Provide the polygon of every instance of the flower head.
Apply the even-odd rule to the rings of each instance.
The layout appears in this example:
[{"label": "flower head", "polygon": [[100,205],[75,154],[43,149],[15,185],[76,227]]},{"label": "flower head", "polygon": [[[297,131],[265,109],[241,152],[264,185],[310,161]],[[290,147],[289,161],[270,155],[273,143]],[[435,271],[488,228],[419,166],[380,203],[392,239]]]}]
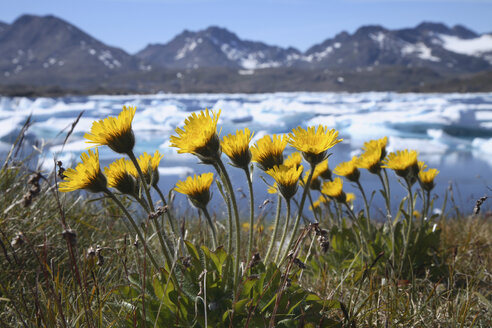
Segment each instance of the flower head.
[{"label": "flower head", "polygon": [[327,196],[322,195],[321,194],[317,200],[313,202],[313,206],[310,206],[310,209],[312,212],[314,207],[314,211],[315,210],[321,207],[322,204],[326,204],[331,200],[326,197]]},{"label": "flower head", "polygon": [[180,193],[187,195],[193,205],[199,208],[203,208],[207,205],[210,200],[210,193],[209,189],[213,181],[213,173],[205,173],[198,176],[195,173],[194,177],[189,176],[185,181],[178,181],[176,185],[175,190]]},{"label": "flower head", "polygon": [[278,186],[276,182],[275,181],[273,185],[268,185],[267,192],[270,194],[277,194],[279,190],[278,191]]},{"label": "flower head", "polygon": [[346,193],[346,202],[349,203],[353,203],[356,198],[355,194],[353,193]]},{"label": "flower head", "polygon": [[130,161],[120,158],[114,162],[109,165],[109,167],[105,167],[104,171],[107,177],[108,186],[116,189],[124,194],[134,195],[136,191],[136,181],[134,177],[130,172],[134,169],[133,165]]},{"label": "flower head", "polygon": [[297,168],[284,165],[276,166],[266,172],[274,178],[278,186],[278,188],[283,197],[288,200],[294,196],[297,191],[299,178],[302,173],[303,169],[302,165]]},{"label": "flower head", "polygon": [[337,201],[341,203],[345,203],[346,201],[346,195],[344,191],[343,190],[343,180],[340,178],[336,178],[332,181],[325,181],[323,184],[321,192],[326,195],[337,200]]},{"label": "flower head", "polygon": [[386,156],[387,155],[386,148],[388,140],[388,139],[385,135],[385,137],[375,140],[371,140],[367,142],[364,143],[363,150],[367,152],[375,149],[379,149],[381,151],[380,153],[381,155],[380,160],[383,160]]},{"label": "flower head", "polygon": [[287,166],[298,167],[301,165],[302,161],[302,156],[300,152],[293,152],[284,160],[283,164]]},{"label": "flower head", "polygon": [[338,131],[334,130],[335,129],[328,130],[326,126],[319,125],[317,129],[314,127],[308,127],[306,131],[300,127],[293,129],[289,136],[288,143],[295,148],[303,153],[303,155],[307,162],[314,166],[327,158],[326,151],[344,139],[337,139],[338,135]]},{"label": "flower head", "polygon": [[414,176],[418,173],[419,168],[418,167],[417,152],[414,150],[410,151],[406,149],[406,150],[394,152],[389,154],[383,161],[383,167],[393,169],[397,175],[406,178],[410,178]]},{"label": "flower head", "polygon": [[207,109],[199,114],[194,113],[185,120],[185,125],[183,129],[179,128],[175,130],[178,136],[171,136],[170,139],[172,147],[178,148],[178,153],[190,153],[195,155],[201,159],[204,163],[214,163],[219,157],[220,159],[221,150],[219,137],[217,133],[217,124],[220,114],[220,110],[216,113]]},{"label": "flower head", "polygon": [[266,135],[257,141],[256,144],[251,147],[252,159],[253,162],[257,162],[259,166],[263,171],[267,171],[272,168],[276,165],[281,165],[283,162],[283,152],[286,146],[287,142],[285,136],[275,135],[270,136]]},{"label": "flower head", "polygon": [[325,160],[317,165],[315,169],[315,175],[317,174],[324,180],[331,180],[332,178],[332,173],[330,169],[329,170],[329,165],[328,160]]},{"label": "flower head", "polygon": [[429,191],[433,189],[435,185],[434,181],[435,177],[439,174],[438,170],[434,168],[431,168],[426,171],[419,171],[418,175],[422,184],[422,188]]},{"label": "flower head", "polygon": [[252,138],[254,133],[252,134],[248,128],[243,129],[245,130],[237,130],[235,135],[230,134],[223,137],[222,145],[222,149],[225,154],[232,160],[232,164],[240,168],[247,168],[251,160],[252,155],[249,149],[249,144]]},{"label": "flower head", "polygon": [[108,145],[114,152],[127,154],[132,151],[135,144],[135,138],[132,129],[132,121],[136,111],[136,107],[129,107],[123,106],[123,109],[120,113],[117,118],[113,117],[108,117],[102,120],[93,122],[90,133],[87,133],[83,136],[90,141],[86,143],[92,143],[96,145]]},{"label": "flower head", "polygon": [[[141,169],[147,183],[151,184],[154,186],[156,186],[159,180],[159,174],[158,169],[160,162],[163,157],[163,155],[156,150],[153,156],[145,152],[138,157],[137,161]],[[129,162],[130,166],[129,171],[135,178],[139,179],[138,173],[133,163]]]},{"label": "flower head", "polygon": [[374,174],[378,174],[380,172],[381,168],[381,148],[375,147],[373,148],[369,148],[358,158],[357,165],[359,168],[363,168]]},{"label": "flower head", "polygon": [[95,193],[105,191],[107,188],[107,182],[106,178],[101,171],[99,163],[99,155],[97,147],[95,151],[89,150],[88,154],[84,152],[81,156],[82,163],[78,163],[75,169],[69,168],[64,172],[65,177],[58,187],[61,192],[67,192],[82,189],[87,189],[87,190]]},{"label": "flower head", "polygon": [[360,172],[357,167],[358,162],[358,158],[355,156],[349,161],[340,163],[334,170],[333,172],[338,175],[346,177],[347,179],[351,181],[356,182],[358,181],[360,176]]}]

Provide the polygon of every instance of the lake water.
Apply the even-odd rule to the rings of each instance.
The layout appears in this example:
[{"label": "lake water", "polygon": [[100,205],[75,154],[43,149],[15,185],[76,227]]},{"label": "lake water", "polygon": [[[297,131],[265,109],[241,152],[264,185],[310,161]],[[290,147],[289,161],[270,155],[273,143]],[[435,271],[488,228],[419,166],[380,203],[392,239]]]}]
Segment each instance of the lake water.
[{"label": "lake water", "polygon": [[[210,171],[210,167],[197,164],[197,159],[191,155],[177,154],[175,149],[169,147],[169,138],[191,112],[207,108],[222,111],[218,125],[222,136],[248,126],[255,134],[255,140],[267,134],[287,133],[299,125],[303,127],[321,124],[337,129],[344,141],[333,148],[330,163],[331,168],[359,153],[364,141],[385,136],[389,138],[388,150],[413,149],[419,151],[419,160],[424,160],[429,166],[438,168],[441,172],[436,179],[436,205],[440,207],[445,192],[452,183],[454,199],[461,212],[470,213],[477,198],[492,193],[492,93],[470,94],[408,94],[386,93],[276,93],[272,94],[172,94],[46,98],[14,98],[0,97],[0,153],[5,154],[28,116],[32,115],[34,123],[28,133],[28,142],[44,142],[44,154],[40,161],[41,167],[46,170],[52,169],[53,157],[62,160],[66,166],[78,160],[78,156],[87,148],[82,135],[91,129],[92,121],[119,114],[123,105],[138,107],[133,126],[137,140],[135,153],[159,151],[164,154],[160,169],[161,177],[161,187],[167,192],[176,182],[190,174]],[[266,199],[276,199],[265,193],[266,187],[261,179],[256,178],[255,188],[256,206],[260,205]],[[367,193],[380,188],[379,182],[376,177],[363,170],[361,178]],[[247,189],[243,172],[230,166],[229,171],[236,186],[246,193]],[[390,173],[395,207],[397,198],[404,195],[404,190],[398,183],[393,173]],[[82,116],[67,144],[62,149],[61,145],[71,124],[82,110]],[[214,188],[211,210],[220,213],[224,210],[219,192]],[[101,160],[105,165],[119,156],[102,146],[100,150]],[[378,193],[374,198],[374,211],[383,206],[381,197]],[[176,195],[177,204],[188,206],[182,195]],[[355,208],[363,208],[359,196]],[[247,213],[247,206],[243,201],[242,212]],[[255,175],[267,175],[255,169]],[[486,201],[484,210],[492,208]],[[353,186],[347,185],[347,191],[353,190]],[[287,147],[286,155],[293,150]]]}]

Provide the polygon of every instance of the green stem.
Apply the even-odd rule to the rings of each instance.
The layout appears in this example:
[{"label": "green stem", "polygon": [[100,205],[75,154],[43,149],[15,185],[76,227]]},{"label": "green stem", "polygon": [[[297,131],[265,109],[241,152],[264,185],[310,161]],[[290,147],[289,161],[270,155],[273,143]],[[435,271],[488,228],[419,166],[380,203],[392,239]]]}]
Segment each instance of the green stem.
[{"label": "green stem", "polygon": [[385,168],[382,169],[382,170],[384,174],[384,179],[386,183],[386,190],[388,198],[387,200],[388,202],[388,211],[391,215],[391,209],[390,186],[387,172]]},{"label": "green stem", "polygon": [[[328,214],[329,218],[330,216],[331,225],[335,225],[335,221],[334,216],[331,210],[331,203],[332,203],[328,196],[327,196],[324,194],[322,194],[325,200],[327,210]],[[335,206],[336,208],[336,205]]]},{"label": "green stem", "polygon": [[301,201],[296,219],[289,243],[288,244],[286,251],[281,261],[279,262],[283,262],[283,261],[287,256],[289,252],[290,246],[291,248],[294,241],[295,235],[297,231],[300,220],[302,216],[302,213],[306,198],[309,189],[316,165],[311,164],[311,168],[310,173],[306,182],[304,186],[304,190],[302,196]]},{"label": "green stem", "polygon": [[381,172],[378,172],[377,175],[379,178],[383,187],[383,191],[385,200],[387,216],[389,219],[391,216],[391,211],[390,207],[389,198],[390,197],[388,189],[382,175],[381,176]]},{"label": "green stem", "polygon": [[410,235],[411,233],[413,221],[413,210],[414,206],[413,201],[413,196],[410,179],[405,177],[405,181],[407,186],[409,197],[409,211],[408,215],[407,230],[406,237],[404,241],[404,248],[401,263],[400,274],[406,259],[406,257],[408,252]]},{"label": "green stem", "polygon": [[205,216],[210,227],[210,229],[212,233],[212,244],[215,251],[217,248],[217,235],[215,227],[208,211],[205,205],[202,209],[201,207],[201,209]]},{"label": "green stem", "polygon": [[289,225],[290,217],[291,206],[290,205],[290,200],[287,200],[286,198],[286,218],[283,231],[280,242],[274,262],[277,263],[277,261],[282,251],[283,247],[286,237]]},{"label": "green stem", "polygon": [[240,234],[241,230],[240,226],[238,208],[235,195],[233,189],[230,178],[224,165],[221,159],[218,157],[217,164],[220,169],[221,176],[222,176],[228,190],[229,195],[232,203],[232,207],[234,212],[235,217],[236,235],[235,263],[234,268],[234,286],[237,287],[239,276],[240,251],[241,242],[240,239]]},{"label": "green stem", "polygon": [[[126,216],[136,233],[139,239],[142,243],[146,243],[146,241],[143,237],[138,226],[133,218],[122,203],[119,200],[108,188],[104,191],[106,195],[107,195],[119,206]],[[147,255],[149,256],[149,258],[157,271],[161,270],[160,269],[149,248],[150,247],[145,247]]]},{"label": "green stem", "polygon": [[[140,177],[141,182],[147,198],[149,207],[151,212],[155,212],[154,205],[150,194],[149,187],[145,179],[145,177],[133,152],[134,151],[129,151],[128,155],[133,163]],[[163,237],[164,232],[160,230],[157,222],[157,218],[153,220],[154,229],[156,233],[163,252],[169,265],[170,267],[172,262],[171,260],[172,248],[167,243],[167,238]]]},{"label": "green stem", "polygon": [[149,205],[151,211],[153,212],[155,211],[153,202],[150,194],[149,187],[141,169],[141,168],[132,150],[128,154],[128,155],[133,163],[138,173],[143,186],[144,191],[146,195]]},{"label": "green stem", "polygon": [[154,189],[156,190],[159,195],[164,206],[168,206],[168,207],[166,211],[166,215],[167,217],[172,230],[175,236],[179,236],[178,231],[178,230],[172,217],[171,216],[171,210],[168,205],[162,192],[158,186],[157,185],[153,185]]},{"label": "green stem", "polygon": [[315,218],[315,220],[319,223],[321,221],[319,217],[318,219],[318,214],[314,207],[314,203],[310,191],[308,191],[308,196],[312,210],[313,210],[313,214]]},{"label": "green stem", "polygon": [[391,235],[391,240],[392,246],[391,245],[392,266],[394,269],[395,265],[395,242],[394,229],[393,222],[391,214],[390,202],[389,185],[387,185],[388,180],[387,179],[386,171],[383,169],[384,174],[385,172],[386,180],[386,184],[380,171],[377,174],[380,180],[383,187],[383,191],[386,205],[387,218]]},{"label": "green stem", "polygon": [[276,211],[275,224],[272,236],[271,237],[267,252],[265,256],[264,263],[267,264],[268,262],[269,257],[272,251],[276,238],[278,230],[279,225],[281,208],[282,198],[279,192],[278,194],[277,207]]},{"label": "green stem", "polygon": [[[353,221],[353,223],[357,225],[361,233],[360,232],[360,236],[356,232],[355,234],[357,238],[359,245],[360,248],[366,248],[365,250],[365,254],[369,254],[369,252],[367,248],[368,246],[369,245],[365,235],[362,230],[362,228],[355,214],[346,201],[342,204],[344,204],[348,211]],[[364,245],[362,243],[360,239],[360,237],[361,235],[364,240]],[[365,244],[367,246],[365,247],[364,246]]]},{"label": "green stem", "polygon": [[[221,192],[221,194],[227,207],[228,215],[228,235],[227,248],[227,252],[228,254],[232,254],[232,247],[233,225],[233,217],[231,205],[231,200],[226,195],[228,192],[228,188],[226,185],[226,192]],[[214,168],[218,173],[221,178],[221,180],[224,184],[224,178],[222,177],[221,170],[219,165],[215,163],[212,164]]]},{"label": "green stem", "polygon": [[357,180],[356,183],[358,187],[361,192],[363,199],[365,207],[366,217],[367,228],[367,232],[370,236],[371,232],[370,217],[370,212],[368,202],[363,188],[359,180]]},{"label": "green stem", "polygon": [[247,165],[244,169],[247,179],[250,196],[250,224],[249,231],[247,260],[249,261],[251,259],[252,253],[253,244],[254,222],[254,201],[253,188],[252,181],[250,173],[248,166]]}]

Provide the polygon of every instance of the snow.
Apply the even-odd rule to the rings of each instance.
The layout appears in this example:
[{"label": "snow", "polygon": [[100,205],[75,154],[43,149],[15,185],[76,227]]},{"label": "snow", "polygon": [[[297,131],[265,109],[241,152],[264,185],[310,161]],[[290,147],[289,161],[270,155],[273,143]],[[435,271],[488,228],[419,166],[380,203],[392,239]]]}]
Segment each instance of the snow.
[{"label": "snow", "polygon": [[185,41],[185,45],[179,50],[178,51],[175,57],[176,60],[182,59],[183,58],[189,53],[193,51],[200,42],[197,43],[194,39],[186,38]]},{"label": "snow", "polygon": [[241,49],[237,47],[237,44],[230,45],[226,43],[221,45],[221,51],[226,55],[228,59],[237,62],[243,69],[250,70],[266,68],[278,67],[282,64],[280,62],[272,61],[264,61],[265,55],[263,51],[249,52],[249,49]]},{"label": "snow", "polygon": [[[344,154],[349,154],[360,148],[367,139],[389,136],[389,150],[408,148],[418,150],[423,159],[438,162],[454,163],[462,157],[482,159],[491,167],[492,139],[483,135],[492,135],[492,93],[474,94],[399,94],[386,92],[378,93],[298,93],[250,94],[173,94],[44,98],[14,98],[0,97],[0,142],[8,142],[18,132],[30,114],[34,123],[29,132],[33,138],[46,140],[50,152],[67,159],[76,158],[88,148],[82,135],[89,130],[93,121],[109,116],[116,116],[124,105],[137,105],[137,113],[133,122],[133,129],[137,138],[136,152],[160,150],[172,168],[167,168],[160,174],[185,175],[192,171],[187,166],[195,157],[178,155],[175,148],[169,148],[169,138],[191,112],[207,108],[222,111],[219,122],[222,136],[246,127],[256,132],[255,138],[268,134],[281,134],[290,132],[295,127],[321,124],[337,129],[344,140]],[[70,126],[81,111],[84,113],[66,145],[62,148],[62,143]],[[102,147],[101,158],[108,161],[114,159],[116,155]],[[250,70],[239,70],[238,74],[249,74]],[[47,165],[52,166],[52,159],[47,160]]]},{"label": "snow", "polygon": [[369,35],[372,40],[378,43],[380,48],[384,47],[383,46],[383,43],[386,37],[384,33],[380,32],[377,33]]},{"label": "snow", "polygon": [[402,55],[407,56],[405,55],[416,54],[420,59],[438,62],[442,60],[438,57],[432,55],[432,50],[423,43],[419,42],[415,44],[408,43],[403,46],[401,50]]},{"label": "snow", "polygon": [[333,47],[331,46],[329,46],[324,49],[324,50],[320,52],[316,52],[308,56],[303,57],[303,59],[309,62],[311,62],[314,60],[319,62],[320,61],[328,56],[333,52]]},{"label": "snow", "polygon": [[238,74],[241,75],[252,75],[254,74],[254,70],[238,70]]},{"label": "snow", "polygon": [[492,35],[485,34],[473,39],[462,39],[455,36],[445,35],[442,34],[438,36],[442,41],[442,46],[446,49],[450,51],[462,54],[476,56],[480,56],[484,53],[488,52],[492,52]]}]

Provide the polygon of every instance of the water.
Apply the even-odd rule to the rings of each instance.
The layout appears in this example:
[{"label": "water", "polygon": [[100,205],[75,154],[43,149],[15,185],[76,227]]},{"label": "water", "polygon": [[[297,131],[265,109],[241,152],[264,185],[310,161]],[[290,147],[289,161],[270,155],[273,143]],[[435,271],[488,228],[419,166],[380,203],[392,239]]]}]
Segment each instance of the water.
[{"label": "water", "polygon": [[[32,114],[34,123],[30,129],[27,138],[28,142],[44,142],[45,153],[41,159],[42,169],[51,170],[53,165],[53,156],[67,164],[77,161],[78,157],[87,147],[83,138],[84,133],[90,130],[93,121],[118,114],[123,105],[138,107],[133,126],[137,140],[135,153],[153,152],[157,149],[164,154],[160,169],[161,177],[161,187],[166,193],[176,182],[190,174],[209,171],[212,167],[197,164],[197,159],[191,155],[177,154],[175,149],[169,147],[169,137],[191,112],[207,108],[222,111],[219,123],[222,136],[248,126],[256,134],[253,141],[267,134],[290,132],[295,127],[322,124],[338,130],[344,141],[333,148],[330,163],[331,168],[359,153],[364,141],[385,136],[389,138],[388,151],[407,148],[419,150],[419,160],[424,160],[429,166],[438,168],[441,172],[436,179],[436,206],[441,206],[445,193],[452,183],[454,200],[462,212],[471,213],[476,199],[491,192],[492,142],[492,93],[470,94],[407,94],[385,93],[276,93],[272,94],[193,94],[177,95],[173,94],[44,98],[0,98],[0,154],[5,154],[27,117]],[[266,199],[276,200],[266,193],[266,187],[258,175],[267,176],[257,168],[255,172],[255,202],[258,207]],[[363,170],[361,180],[368,194],[380,188],[379,179]],[[248,193],[243,171],[230,167],[229,171],[236,187]],[[224,208],[219,192],[214,187],[211,210],[221,214]],[[404,190],[391,172],[392,192],[395,197],[393,206],[397,206],[397,198],[404,195]],[[83,111],[83,115],[65,146],[61,146],[68,130],[78,114]],[[118,157],[104,146],[100,150],[102,164],[106,164]],[[373,199],[375,215],[384,204],[378,192]],[[178,194],[175,199],[179,204],[188,206],[185,198]],[[240,207],[246,216],[248,207],[243,200]],[[359,198],[355,208],[362,209],[359,193],[354,191]],[[347,191],[355,190],[350,184],[346,184]],[[274,206],[268,205],[267,210],[273,210]],[[484,210],[490,209],[486,201]]]}]

